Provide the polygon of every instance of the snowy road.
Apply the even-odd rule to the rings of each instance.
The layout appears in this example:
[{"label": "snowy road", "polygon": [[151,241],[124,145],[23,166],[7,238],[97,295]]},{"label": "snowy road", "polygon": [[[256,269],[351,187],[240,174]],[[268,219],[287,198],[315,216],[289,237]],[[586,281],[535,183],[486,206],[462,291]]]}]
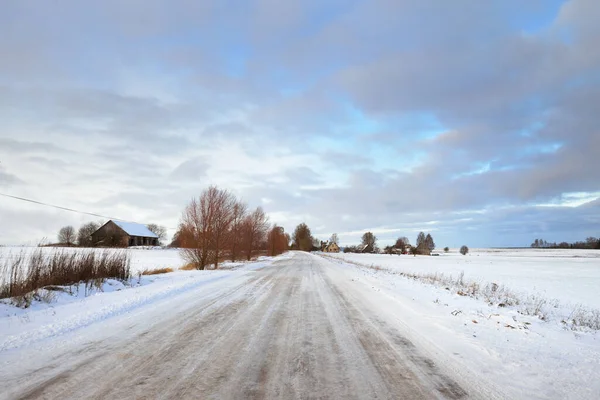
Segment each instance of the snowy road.
[{"label": "snowy road", "polygon": [[433,357],[427,347],[413,340],[404,327],[409,321],[399,321],[377,312],[373,304],[378,301],[355,287],[338,265],[307,253],[298,253],[256,271],[244,271],[150,306],[17,351],[0,354],[0,379],[4,386],[0,398],[85,398],[112,399],[145,398],[252,399],[257,398],[308,399],[312,398],[371,399],[493,398],[493,394]]}]

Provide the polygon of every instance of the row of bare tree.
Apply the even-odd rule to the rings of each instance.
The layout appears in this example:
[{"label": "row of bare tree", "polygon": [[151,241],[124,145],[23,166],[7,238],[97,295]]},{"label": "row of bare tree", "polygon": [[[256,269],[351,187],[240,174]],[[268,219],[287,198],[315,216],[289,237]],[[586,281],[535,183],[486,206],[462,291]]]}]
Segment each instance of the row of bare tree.
[{"label": "row of bare tree", "polygon": [[199,197],[191,200],[183,212],[179,228],[174,239],[175,246],[181,247],[184,258],[196,268],[202,270],[212,263],[216,269],[221,258],[226,257],[234,262],[244,256],[248,261],[260,250],[268,250],[268,255],[279,255],[288,249],[289,238],[281,227],[275,225],[270,229],[268,218],[260,206],[250,213],[246,204],[235,197],[231,192],[212,186],[203,191]]}]

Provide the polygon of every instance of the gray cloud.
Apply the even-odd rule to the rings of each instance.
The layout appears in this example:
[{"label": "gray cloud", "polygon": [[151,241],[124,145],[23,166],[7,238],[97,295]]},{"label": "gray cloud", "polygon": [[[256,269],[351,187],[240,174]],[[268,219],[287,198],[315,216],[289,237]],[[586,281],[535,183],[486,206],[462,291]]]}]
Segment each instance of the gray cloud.
[{"label": "gray cloud", "polygon": [[197,180],[202,178],[206,176],[206,173],[209,167],[209,163],[200,159],[194,158],[183,162],[174,169],[169,176],[174,179],[179,180]]},{"label": "gray cloud", "polygon": [[[322,234],[379,228],[386,240],[402,232],[433,228],[448,243],[459,237],[472,238],[484,244],[523,244],[529,235],[548,234],[574,240],[591,233],[599,212],[594,203],[578,207],[539,207],[569,192],[600,193],[597,177],[599,140],[597,106],[600,101],[598,40],[600,11],[594,0],[572,0],[553,10],[545,1],[451,2],[406,0],[277,2],[261,0],[245,3],[178,1],[122,2],[113,0],[96,4],[67,1],[33,5],[8,0],[0,17],[0,54],[10,55],[0,65],[0,156],[7,169],[0,169],[0,182],[21,194],[112,215],[175,226],[182,205],[209,184],[219,184],[280,217],[288,230],[304,219]],[[25,213],[29,221],[44,220],[25,235],[54,232],[62,223],[59,217],[11,205],[10,221]]]},{"label": "gray cloud", "polygon": [[22,183],[22,180],[17,177],[17,176],[6,171],[6,169],[1,166],[0,167],[0,183],[1,183],[3,187]]}]

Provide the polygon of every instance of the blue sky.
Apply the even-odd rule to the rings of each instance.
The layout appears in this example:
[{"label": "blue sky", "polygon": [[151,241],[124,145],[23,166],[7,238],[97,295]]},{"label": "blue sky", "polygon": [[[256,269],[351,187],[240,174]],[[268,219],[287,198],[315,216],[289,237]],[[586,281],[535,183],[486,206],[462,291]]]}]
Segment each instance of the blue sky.
[{"label": "blue sky", "polygon": [[[524,246],[541,237],[549,241],[572,241],[600,235],[599,120],[597,109],[600,99],[599,8],[594,0],[546,1],[495,1],[461,0],[453,2],[405,0],[280,2],[273,0],[235,1],[126,1],[35,3],[9,0],[2,3],[0,30],[0,192],[127,219],[176,227],[184,205],[211,183],[231,190],[254,206],[262,205],[273,220],[290,231],[303,220],[323,239],[337,231],[343,244],[357,244],[363,231],[372,230],[384,245],[403,235],[414,241],[419,231],[431,232],[441,246]],[[62,225],[84,223],[90,218],[0,198],[0,244],[29,243],[53,237]]]}]

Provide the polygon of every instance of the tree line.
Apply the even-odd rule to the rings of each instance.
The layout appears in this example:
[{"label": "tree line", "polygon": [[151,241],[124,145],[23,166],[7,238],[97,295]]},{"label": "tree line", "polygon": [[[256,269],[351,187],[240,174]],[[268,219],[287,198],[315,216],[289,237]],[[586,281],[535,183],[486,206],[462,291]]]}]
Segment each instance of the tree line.
[{"label": "tree line", "polygon": [[[361,244],[348,246],[344,248],[344,253],[373,253],[396,254],[428,255],[430,255],[436,246],[433,237],[430,233],[419,232],[417,236],[415,246],[411,245],[410,241],[406,236],[402,236],[397,239],[393,245],[388,245],[381,249],[376,245],[377,237],[371,232],[365,232],[361,239]],[[467,254],[469,250],[467,246],[461,246],[460,253],[464,255]],[[449,253],[449,248],[445,246],[444,251]]]},{"label": "tree line", "polygon": [[589,237],[584,241],[578,241],[570,243],[564,241],[559,243],[554,242],[550,243],[543,239],[535,239],[530,246],[532,248],[543,248],[566,249],[600,249],[600,238],[593,237]]},{"label": "tree line", "polygon": [[280,226],[269,224],[269,218],[260,206],[249,212],[247,204],[242,201],[229,191],[210,186],[202,192],[200,196],[191,200],[182,213],[180,224],[171,245],[180,248],[184,259],[195,268],[202,270],[212,264],[216,269],[221,259],[225,257],[233,261],[243,258],[250,260],[261,251],[272,256],[278,255],[288,250],[290,238]]}]

